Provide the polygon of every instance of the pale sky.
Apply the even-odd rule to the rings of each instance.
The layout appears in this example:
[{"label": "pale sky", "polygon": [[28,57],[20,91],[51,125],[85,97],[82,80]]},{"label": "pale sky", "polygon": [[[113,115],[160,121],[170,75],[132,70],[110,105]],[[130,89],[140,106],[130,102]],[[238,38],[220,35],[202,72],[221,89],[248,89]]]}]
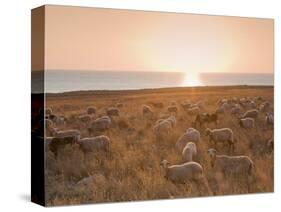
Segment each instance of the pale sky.
[{"label": "pale sky", "polygon": [[45,69],[64,70],[84,70],[141,71],[194,72],[194,73],[207,72],[273,73],[274,67],[273,61],[274,45],[273,40],[274,26],[273,19],[265,19],[230,17],[157,12],[150,12],[126,10],[118,10],[76,7],[46,6],[45,49]]}]

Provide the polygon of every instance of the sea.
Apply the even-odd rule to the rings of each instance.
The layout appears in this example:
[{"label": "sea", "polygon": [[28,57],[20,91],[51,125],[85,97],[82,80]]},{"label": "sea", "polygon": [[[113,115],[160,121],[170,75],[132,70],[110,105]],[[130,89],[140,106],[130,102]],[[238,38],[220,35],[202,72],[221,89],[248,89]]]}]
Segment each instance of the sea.
[{"label": "sea", "polygon": [[265,86],[274,84],[274,74],[230,73],[200,73],[200,74],[176,72],[160,72],[120,71],[73,71],[64,70],[56,71],[52,70],[50,71],[45,71],[45,79],[42,71],[32,71],[32,93],[38,93],[42,92],[40,89],[43,83],[45,84],[45,91],[48,93],[57,93],[73,91],[98,90],[131,90],[138,89],[157,88],[180,87],[209,86],[245,85],[260,85]]}]

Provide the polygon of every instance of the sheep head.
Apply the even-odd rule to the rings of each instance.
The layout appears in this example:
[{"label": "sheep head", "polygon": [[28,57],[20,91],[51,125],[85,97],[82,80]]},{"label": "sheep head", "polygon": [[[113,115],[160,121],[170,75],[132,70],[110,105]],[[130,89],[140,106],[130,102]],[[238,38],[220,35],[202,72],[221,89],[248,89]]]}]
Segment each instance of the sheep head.
[{"label": "sheep head", "polygon": [[214,167],[214,165],[216,157],[216,152],[218,152],[214,149],[212,148],[208,150],[208,155],[209,155],[211,159],[210,164],[211,162],[211,167]]},{"label": "sheep head", "polygon": [[243,125],[242,120],[241,119],[237,120],[239,121],[239,126],[242,127]]},{"label": "sheep head", "polygon": [[208,136],[210,135],[211,131],[208,127],[205,131],[205,135]]},{"label": "sheep head", "polygon": [[167,160],[163,160],[162,162],[161,160],[160,167],[160,174],[162,172],[165,178],[167,179],[168,178],[167,175],[168,169],[168,165],[170,165],[170,164]]},{"label": "sheep head", "polygon": [[53,127],[49,127],[51,128],[49,129],[52,136],[56,136],[58,131],[58,129]]},{"label": "sheep head", "polygon": [[166,160],[162,160],[160,164],[161,167],[165,168],[169,167],[167,166],[170,165],[170,163]]},{"label": "sheep head", "polygon": [[214,149],[212,148],[207,151],[209,156],[212,158],[216,156],[217,151]]}]

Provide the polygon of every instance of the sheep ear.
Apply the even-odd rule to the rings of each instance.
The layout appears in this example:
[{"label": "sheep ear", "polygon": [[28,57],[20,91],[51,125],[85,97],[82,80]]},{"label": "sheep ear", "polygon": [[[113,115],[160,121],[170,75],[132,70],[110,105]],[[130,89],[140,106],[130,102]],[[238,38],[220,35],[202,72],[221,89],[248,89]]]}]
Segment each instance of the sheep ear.
[{"label": "sheep ear", "polygon": [[217,153],[216,149],[212,149],[212,155],[216,155]]}]

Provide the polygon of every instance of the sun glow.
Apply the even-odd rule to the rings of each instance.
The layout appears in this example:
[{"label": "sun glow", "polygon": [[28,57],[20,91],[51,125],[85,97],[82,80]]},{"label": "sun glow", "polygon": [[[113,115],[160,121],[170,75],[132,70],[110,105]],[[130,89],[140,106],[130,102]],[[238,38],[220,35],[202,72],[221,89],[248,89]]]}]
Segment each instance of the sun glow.
[{"label": "sun glow", "polygon": [[199,73],[186,73],[184,77],[184,79],[182,83],[182,86],[192,87],[197,86],[201,86],[202,84],[201,79],[200,81]]}]

